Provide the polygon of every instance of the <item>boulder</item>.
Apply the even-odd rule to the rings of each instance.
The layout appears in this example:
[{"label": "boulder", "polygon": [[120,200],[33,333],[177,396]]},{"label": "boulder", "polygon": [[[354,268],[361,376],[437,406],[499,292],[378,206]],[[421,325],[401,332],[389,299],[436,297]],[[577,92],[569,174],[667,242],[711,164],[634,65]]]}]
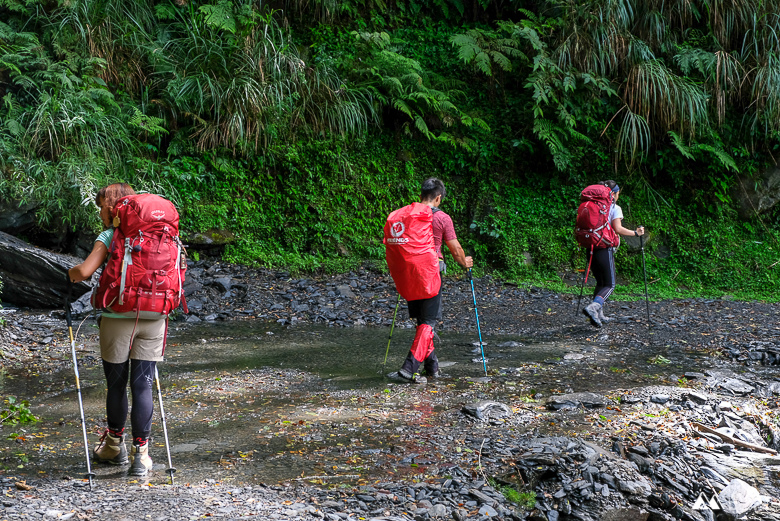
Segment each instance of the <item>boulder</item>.
[{"label": "boulder", "polygon": [[718,499],[724,512],[732,516],[737,517],[746,513],[761,503],[761,496],[758,490],[739,478],[731,481],[727,487],[722,490],[718,496]]},{"label": "boulder", "polygon": [[73,291],[70,299],[75,300],[90,290],[90,285],[85,282],[77,284],[67,284],[66,270],[78,264],[82,261],[73,256],[56,253],[33,246],[8,234],[0,232],[0,278],[3,282],[0,298],[2,302],[24,307],[53,309],[62,307],[69,290]]},{"label": "boulder", "polygon": [[204,232],[192,233],[183,237],[187,247],[196,250],[204,251],[213,254],[221,252],[226,246],[235,242],[236,238],[235,234],[227,230],[219,229],[211,229]]},{"label": "boulder", "polygon": [[18,233],[32,228],[35,224],[35,211],[38,205],[34,203],[21,203],[18,201],[0,200],[0,231],[11,233]]},{"label": "boulder", "polygon": [[746,219],[754,218],[758,214],[762,214],[771,210],[780,200],[780,167],[775,167],[767,170],[757,178],[739,178],[731,194],[733,198],[739,205],[738,212],[741,218]]}]

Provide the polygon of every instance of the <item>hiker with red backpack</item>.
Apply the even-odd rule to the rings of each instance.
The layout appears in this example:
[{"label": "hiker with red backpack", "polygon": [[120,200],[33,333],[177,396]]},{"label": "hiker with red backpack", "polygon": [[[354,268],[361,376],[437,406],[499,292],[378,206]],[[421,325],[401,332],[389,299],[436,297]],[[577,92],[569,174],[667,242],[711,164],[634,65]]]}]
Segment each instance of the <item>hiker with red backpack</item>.
[{"label": "hiker with red backpack", "polygon": [[410,319],[416,319],[417,325],[416,335],[411,348],[401,368],[395,375],[403,381],[414,383],[424,383],[428,380],[419,371],[421,365],[427,377],[436,378],[439,373],[437,356],[434,351],[434,329],[442,314],[441,273],[447,272],[442,253],[442,245],[446,244],[456,262],[466,270],[474,266],[471,256],[466,256],[457,238],[451,217],[438,208],[446,194],[444,183],[435,177],[424,180],[421,189],[420,202],[406,206],[391,213],[388,217],[384,231],[387,263],[399,294],[407,300]]},{"label": "hiker with red backpack", "polygon": [[620,193],[620,188],[614,180],[606,180],[585,188],[581,195],[581,203],[578,209],[575,235],[579,245],[585,249],[587,266],[584,284],[590,271],[597,278],[593,301],[583,309],[583,313],[594,327],[600,327],[611,319],[605,315],[603,309],[616,284],[614,254],[620,243],[620,236],[640,236],[644,234],[644,226],[633,230],[628,229],[622,226],[623,213],[621,207],[616,204]]},{"label": "hiker with red backpack", "polygon": [[129,472],[132,476],[144,476],[152,469],[152,461],[149,455],[149,442],[153,412],[152,383],[156,374],[156,362],[163,360],[167,328],[167,315],[183,301],[181,292],[186,266],[178,233],[179,215],[172,203],[154,194],[137,194],[127,183],[115,183],[102,188],[95,198],[105,230],[96,238],[92,251],[84,261],[67,272],[70,282],[78,282],[88,279],[105,263],[98,286],[92,295],[93,307],[102,311],[99,321],[100,348],[107,385],[106,409],[108,426],[93,454],[97,462],[121,465],[129,462],[124,438],[128,409],[126,388],[129,378],[132,398],[131,422],[133,459]]}]

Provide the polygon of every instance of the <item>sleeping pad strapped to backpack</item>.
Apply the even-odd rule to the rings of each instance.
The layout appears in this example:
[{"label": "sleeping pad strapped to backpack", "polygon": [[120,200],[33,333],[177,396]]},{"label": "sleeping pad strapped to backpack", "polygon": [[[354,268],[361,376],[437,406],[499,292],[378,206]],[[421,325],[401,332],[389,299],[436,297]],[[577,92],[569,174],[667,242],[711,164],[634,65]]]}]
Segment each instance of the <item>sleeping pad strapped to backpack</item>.
[{"label": "sleeping pad strapped to backpack", "polygon": [[613,203],[611,190],[607,186],[601,185],[592,185],[585,188],[581,194],[581,202],[578,208],[575,229],[575,236],[579,245],[591,251],[595,248],[617,247],[619,243],[619,237],[613,229],[609,220],[610,209]]},{"label": "sleeping pad strapped to backpack", "polygon": [[152,319],[165,317],[180,305],[187,311],[182,291],[186,268],[184,249],[179,237],[179,214],[171,202],[159,196],[151,194],[139,194],[124,197],[118,200],[114,207],[114,233],[109,249],[109,256],[100,278],[99,283],[92,296],[92,307],[134,318]]},{"label": "sleeping pad strapped to backpack", "polygon": [[388,217],[384,229],[384,243],[386,247],[386,258],[389,270],[400,295],[408,301],[431,298],[439,293],[441,282],[438,257],[434,247],[432,217],[434,211],[428,206],[421,203],[413,203],[391,213]]}]

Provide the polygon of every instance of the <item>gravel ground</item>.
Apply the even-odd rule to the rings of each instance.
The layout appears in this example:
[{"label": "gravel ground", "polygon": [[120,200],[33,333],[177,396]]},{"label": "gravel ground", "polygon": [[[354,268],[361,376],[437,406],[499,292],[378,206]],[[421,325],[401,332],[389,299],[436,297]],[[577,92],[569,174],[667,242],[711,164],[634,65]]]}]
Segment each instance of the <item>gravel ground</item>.
[{"label": "gravel ground", "polygon": [[[571,353],[566,359],[493,371],[491,378],[469,384],[445,382],[407,390],[413,402],[438,403],[445,409],[428,422],[375,423],[398,439],[393,446],[404,450],[364,448],[337,452],[343,460],[359,456],[377,466],[390,458],[396,471],[357,476],[354,483],[328,484],[328,475],[264,486],[209,481],[171,486],[158,479],[144,484],[117,479],[90,492],[84,481],[55,477],[30,478],[7,466],[0,471],[1,519],[192,519],[208,517],[231,519],[368,519],[381,520],[473,519],[596,520],[605,504],[591,502],[594,493],[610,499],[608,507],[623,516],[609,519],[710,519],[690,509],[695,493],[712,492],[697,475],[698,462],[707,454],[733,450],[692,431],[674,429],[708,417],[714,427],[731,422],[749,433],[746,419],[767,418],[770,426],[777,423],[777,398],[780,388],[772,369],[780,359],[775,318],[777,304],[726,300],[690,299],[651,303],[652,328],[646,327],[644,302],[611,302],[606,311],[616,319],[603,329],[594,329],[582,315],[575,315],[576,296],[525,286],[508,285],[487,277],[475,281],[482,333],[486,336],[505,335],[594,346]],[[247,320],[265,320],[287,325],[322,323],[337,327],[385,327],[391,323],[397,295],[388,276],[365,269],[347,275],[293,279],[286,273],[204,262],[190,268],[188,298],[193,312],[180,322]],[[70,363],[64,323],[60,311],[6,310],[0,333],[0,355],[6,368],[32,366],[48,372]],[[536,482],[537,508],[521,509],[495,489],[520,477],[529,485],[529,450],[555,453],[555,472]],[[471,287],[466,279],[446,278],[443,330],[475,332]],[[478,420],[460,411],[463,404],[503,397],[512,415]],[[724,372],[688,370],[687,374],[662,364],[688,356],[722,365]],[[598,455],[599,479],[592,469],[566,466],[592,456],[579,439],[607,448],[613,456]],[[573,398],[577,411],[545,402],[549,394],[596,391],[596,396]],[[757,519],[780,519],[777,503],[766,503]],[[624,476],[622,489],[609,469],[616,454]],[[337,453],[311,453],[326,467]],[[358,392],[343,391],[342,401],[368,398]],[[349,435],[350,423],[333,423],[334,432]],[[88,320],[81,333],[94,342],[96,335]],[[638,375],[632,363],[653,356],[653,363],[645,363]],[[679,441],[694,440],[685,446],[692,459],[683,458]],[[412,327],[402,310],[396,327]],[[706,394],[702,403],[692,401],[689,392]],[[756,443],[773,450],[767,441],[764,431]],[[655,451],[658,446],[678,447],[676,452]],[[644,469],[637,455],[654,461]],[[311,443],[299,439],[296,450]],[[729,399],[734,409],[720,408]]]}]

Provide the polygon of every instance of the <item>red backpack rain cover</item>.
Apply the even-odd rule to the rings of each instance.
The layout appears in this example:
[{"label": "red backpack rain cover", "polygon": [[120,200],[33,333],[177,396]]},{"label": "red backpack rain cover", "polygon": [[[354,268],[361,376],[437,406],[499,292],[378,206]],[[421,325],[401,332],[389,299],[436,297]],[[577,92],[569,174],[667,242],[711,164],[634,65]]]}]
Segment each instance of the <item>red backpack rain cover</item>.
[{"label": "red backpack rain cover", "polygon": [[613,229],[609,220],[610,209],[613,203],[611,190],[607,186],[601,185],[592,185],[585,188],[582,192],[576,220],[575,237],[580,246],[588,249],[614,247],[619,245],[619,237]]},{"label": "red backpack rain cover", "polygon": [[386,260],[392,277],[401,296],[408,301],[434,297],[439,293],[441,282],[438,259],[434,245],[432,219],[433,213],[429,206],[419,203],[413,203],[391,213],[388,217],[384,229],[384,243],[386,247]]},{"label": "red backpack rain cover", "polygon": [[159,196],[151,194],[139,194],[124,197],[118,200],[113,210],[120,223],[115,228],[108,259],[92,298],[93,307],[135,318],[159,318],[167,315],[181,304],[187,310],[182,291],[186,268],[184,249],[179,237],[179,214],[171,202]]}]

